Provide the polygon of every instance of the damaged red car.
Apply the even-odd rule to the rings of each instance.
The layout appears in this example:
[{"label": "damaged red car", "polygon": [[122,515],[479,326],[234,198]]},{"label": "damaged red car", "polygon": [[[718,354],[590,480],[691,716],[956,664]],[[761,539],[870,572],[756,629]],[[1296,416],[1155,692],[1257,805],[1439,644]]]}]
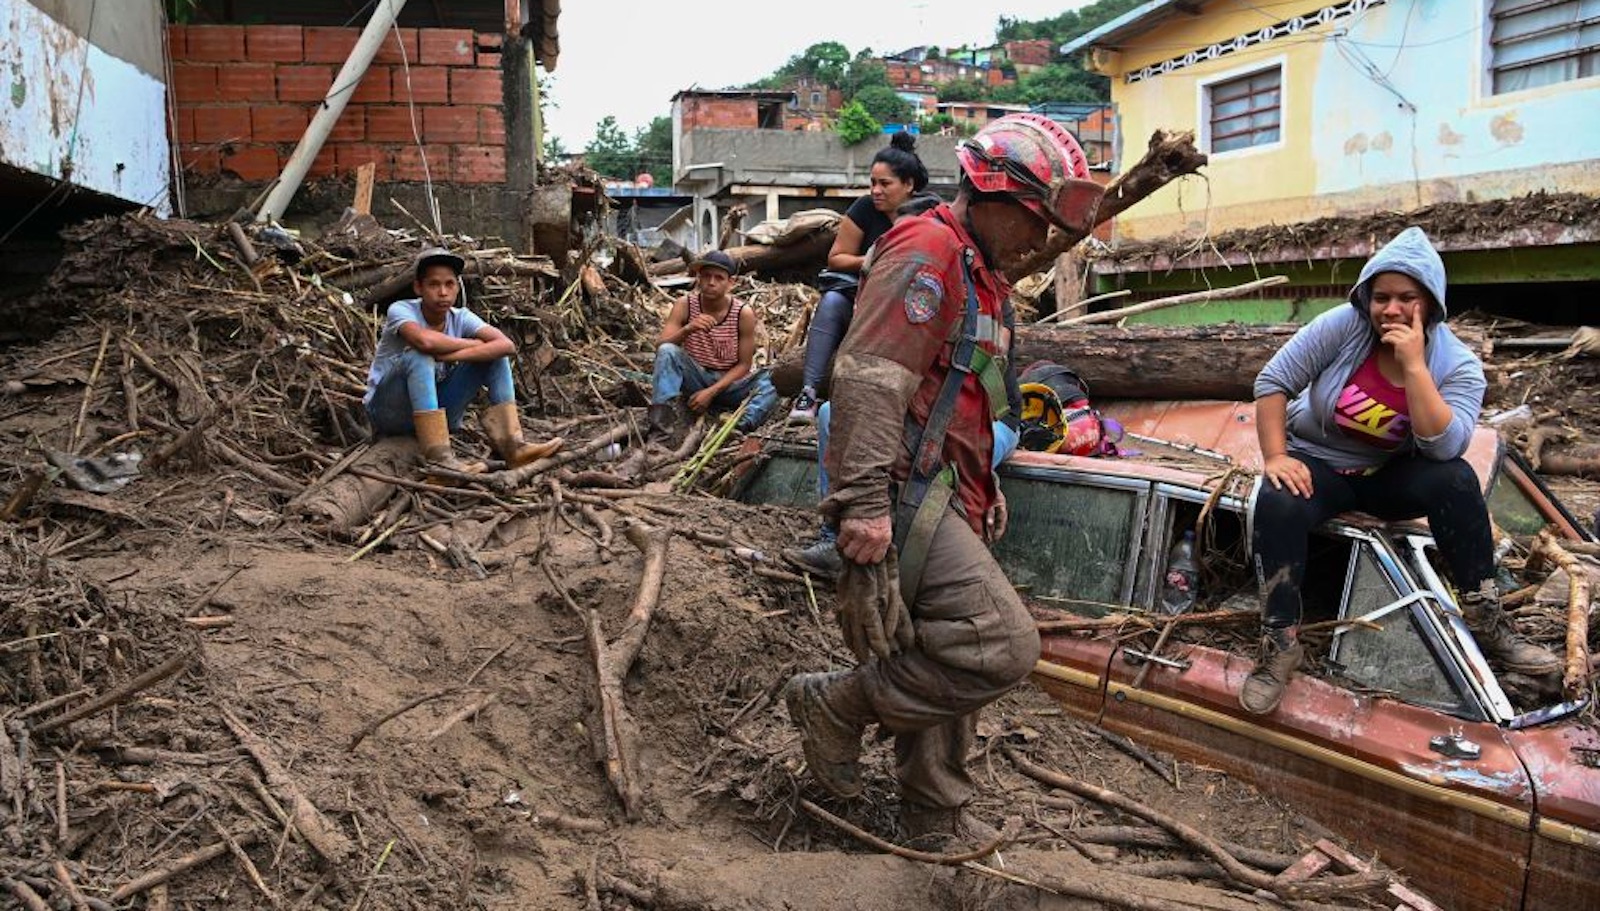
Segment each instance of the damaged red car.
[{"label": "damaged red car", "polygon": [[[1312,656],[1273,715],[1254,717],[1238,707],[1238,692],[1251,668],[1259,602],[1248,559],[1248,518],[1259,464],[1253,404],[1141,402],[1107,408],[1126,430],[1125,457],[1099,459],[1018,451],[1000,469],[1013,519],[995,554],[1040,618],[1044,647],[1034,678],[1070,712],[1180,757],[1226,771],[1283,800],[1408,876],[1414,885],[1445,907],[1461,909],[1573,909],[1600,904],[1600,742],[1587,692],[1564,695],[1543,690],[1539,681],[1494,673],[1465,627],[1424,522],[1386,523],[1358,514],[1340,516],[1315,534],[1303,592]],[[1490,429],[1479,428],[1466,457],[1481,479],[1497,528],[1507,536],[1529,536],[1547,528],[1570,541],[1590,536]],[[1190,610],[1210,617],[1235,610],[1232,634],[1215,626],[1179,624],[1157,653],[1151,646],[1165,619],[1160,595],[1170,551],[1186,529],[1197,531],[1201,603]],[[812,454],[807,448],[772,444],[762,465],[744,479],[742,499],[814,505]],[[1129,638],[1125,617],[1144,618],[1147,635]]]}]

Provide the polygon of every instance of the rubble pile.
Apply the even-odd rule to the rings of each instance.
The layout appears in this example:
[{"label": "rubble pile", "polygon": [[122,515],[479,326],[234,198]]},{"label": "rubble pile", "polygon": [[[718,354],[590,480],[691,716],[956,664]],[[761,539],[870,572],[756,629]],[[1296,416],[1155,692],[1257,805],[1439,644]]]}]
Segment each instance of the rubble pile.
[{"label": "rubble pile", "polygon": [[[815,534],[814,515],[717,499],[754,451],[704,425],[671,449],[644,446],[636,434],[656,329],[670,295],[600,268],[590,250],[564,264],[453,239],[468,259],[467,303],[518,342],[517,377],[533,431],[567,436],[558,456],[454,488],[413,479],[407,458],[366,441],[360,400],[383,305],[404,292],[419,235],[352,221],[317,239],[130,215],[77,227],[50,287],[15,312],[42,340],[0,352],[0,666],[0,893],[24,907],[455,908],[715,909],[788,905],[831,911],[873,894],[886,906],[949,906],[947,874],[861,850],[863,834],[896,835],[891,749],[879,742],[866,758],[867,797],[845,806],[818,798],[777,694],[790,673],[850,663],[831,619],[832,591],[782,566],[772,555]],[[1242,900],[1240,880],[1204,858],[1228,857],[1264,878],[1287,869],[1324,832],[1217,773],[1155,756],[1112,734],[1067,720],[1044,694],[1024,687],[986,713],[978,738],[987,789],[979,814],[1008,826],[1007,858],[1061,894],[1114,873],[1118,890],[1091,897],[1117,907]],[[735,290],[763,314],[762,359],[772,363],[801,343],[814,291],[742,277]],[[1313,880],[1298,897],[1355,905],[1392,876]],[[1138,805],[1063,794],[1038,775],[1041,765],[1122,794]],[[360,506],[337,528],[310,507],[329,499]],[[1205,820],[1203,845],[1171,835],[1174,818]],[[838,888],[800,897],[791,886],[822,875]],[[1027,906],[1034,894],[1014,885],[992,907]],[[1524,364],[1515,382],[1561,382]],[[632,655],[619,632],[646,617]],[[1153,636],[1135,623],[1109,634]]]}]

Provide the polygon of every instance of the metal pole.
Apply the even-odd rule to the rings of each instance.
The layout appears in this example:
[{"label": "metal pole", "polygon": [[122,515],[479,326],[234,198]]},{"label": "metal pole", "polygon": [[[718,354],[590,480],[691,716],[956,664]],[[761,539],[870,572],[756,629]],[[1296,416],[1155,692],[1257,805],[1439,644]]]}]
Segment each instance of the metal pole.
[{"label": "metal pole", "polygon": [[277,222],[301,185],[311,165],[345,108],[354,89],[366,72],[389,30],[393,27],[407,0],[377,0],[376,8],[318,111],[284,168],[257,216],[259,222]]}]

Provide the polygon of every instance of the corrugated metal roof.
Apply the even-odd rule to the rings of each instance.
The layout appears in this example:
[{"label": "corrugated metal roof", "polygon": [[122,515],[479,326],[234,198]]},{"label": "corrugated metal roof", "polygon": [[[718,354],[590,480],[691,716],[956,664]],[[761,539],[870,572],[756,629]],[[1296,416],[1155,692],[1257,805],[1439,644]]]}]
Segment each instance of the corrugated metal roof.
[{"label": "corrugated metal roof", "polygon": [[1203,0],[1151,0],[1151,1],[1060,47],[1063,57],[1094,46],[1115,46],[1128,39],[1149,30],[1178,13],[1198,16]]}]

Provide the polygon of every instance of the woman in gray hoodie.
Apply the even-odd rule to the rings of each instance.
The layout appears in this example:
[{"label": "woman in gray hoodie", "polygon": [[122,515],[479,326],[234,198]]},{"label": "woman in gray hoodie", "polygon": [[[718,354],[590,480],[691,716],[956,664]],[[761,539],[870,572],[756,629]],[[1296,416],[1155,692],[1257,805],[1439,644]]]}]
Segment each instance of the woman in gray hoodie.
[{"label": "woman in gray hoodie", "polygon": [[1560,669],[1555,654],[1519,639],[1501,607],[1495,584],[1491,524],[1476,473],[1462,458],[1476,425],[1486,386],[1481,361],[1444,325],[1446,280],[1443,262],[1420,227],[1410,227],[1377,252],[1363,268],[1346,306],[1323,313],[1298,331],[1261,371],[1254,385],[1264,479],[1252,515],[1252,547],[1263,596],[1264,634],[1257,665],[1240,692],[1241,707],[1257,715],[1273,712],[1304,652],[1296,637],[1309,534],[1320,523],[1344,511],[1360,510],[1389,521],[1426,516],[1458,592],[1463,615],[1484,653],[1507,670],[1538,676]]}]

